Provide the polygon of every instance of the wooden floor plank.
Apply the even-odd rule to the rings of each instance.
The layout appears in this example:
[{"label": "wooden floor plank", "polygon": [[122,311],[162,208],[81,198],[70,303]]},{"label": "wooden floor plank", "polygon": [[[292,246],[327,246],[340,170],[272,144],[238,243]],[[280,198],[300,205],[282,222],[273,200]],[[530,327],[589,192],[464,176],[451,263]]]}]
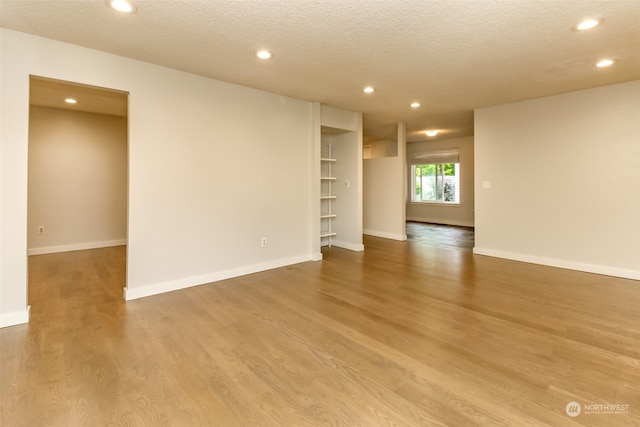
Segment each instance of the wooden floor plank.
[{"label": "wooden floor plank", "polygon": [[[126,248],[120,247],[29,257],[31,324],[0,329],[0,426],[307,426],[334,425],[361,426],[577,426],[640,426],[640,282],[473,255],[473,230],[408,223],[409,241],[401,242],[365,236],[365,252],[353,252],[334,247],[324,249],[322,262],[309,262],[128,302],[123,302]],[[614,413],[592,410],[605,404],[621,404],[628,409]],[[575,400],[584,410],[578,417],[567,416],[566,405]]]}]

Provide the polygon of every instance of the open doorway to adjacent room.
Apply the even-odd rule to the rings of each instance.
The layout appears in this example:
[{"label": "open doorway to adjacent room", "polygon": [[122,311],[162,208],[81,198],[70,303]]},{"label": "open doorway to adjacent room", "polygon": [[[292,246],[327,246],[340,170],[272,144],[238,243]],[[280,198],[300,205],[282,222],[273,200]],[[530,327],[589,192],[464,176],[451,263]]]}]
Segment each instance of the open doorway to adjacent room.
[{"label": "open doorway to adjacent room", "polygon": [[474,246],[474,227],[448,225],[409,221],[406,224],[407,240],[415,242],[427,246],[433,246],[433,247],[472,251]]},{"label": "open doorway to adjacent room", "polygon": [[72,315],[74,307],[109,298],[116,304],[123,304],[123,289],[126,284],[126,260],[128,193],[128,93],[120,91],[39,77],[31,76],[30,86],[27,230],[29,280],[28,297],[33,321],[37,319],[41,305],[53,300],[61,302],[57,308],[47,307],[47,312],[59,314],[61,318]]}]

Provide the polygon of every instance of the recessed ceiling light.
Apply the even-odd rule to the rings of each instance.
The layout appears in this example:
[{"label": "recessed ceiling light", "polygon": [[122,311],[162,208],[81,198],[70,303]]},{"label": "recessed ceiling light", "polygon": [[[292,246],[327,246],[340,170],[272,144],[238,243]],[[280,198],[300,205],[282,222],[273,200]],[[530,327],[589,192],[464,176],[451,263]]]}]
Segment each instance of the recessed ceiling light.
[{"label": "recessed ceiling light", "polygon": [[375,91],[375,89],[373,87],[369,86],[367,87],[366,87],[362,90],[366,93],[371,93]]},{"label": "recessed ceiling light", "polygon": [[106,3],[113,9],[123,13],[136,13],[136,8],[130,1],[126,0],[108,0]]},{"label": "recessed ceiling light", "polygon": [[614,62],[614,60],[610,59],[603,59],[596,63],[596,66],[601,68],[611,66]]},{"label": "recessed ceiling light", "polygon": [[261,50],[256,53],[256,56],[261,59],[269,59],[272,57],[272,53],[266,50]]},{"label": "recessed ceiling light", "polygon": [[66,98],[65,101],[66,103],[71,104],[76,104],[77,102],[77,100],[73,98]]},{"label": "recessed ceiling light", "polygon": [[586,19],[582,21],[578,24],[572,28],[576,31],[582,31],[586,30],[591,29],[599,25],[603,22],[603,19],[597,19],[589,18],[591,19]]},{"label": "recessed ceiling light", "polygon": [[425,130],[425,134],[430,137],[436,136],[439,132],[438,130],[427,130],[426,132]]},{"label": "recessed ceiling light", "polygon": [[420,107],[421,104],[418,102],[414,102],[409,105],[413,108],[417,108]]}]

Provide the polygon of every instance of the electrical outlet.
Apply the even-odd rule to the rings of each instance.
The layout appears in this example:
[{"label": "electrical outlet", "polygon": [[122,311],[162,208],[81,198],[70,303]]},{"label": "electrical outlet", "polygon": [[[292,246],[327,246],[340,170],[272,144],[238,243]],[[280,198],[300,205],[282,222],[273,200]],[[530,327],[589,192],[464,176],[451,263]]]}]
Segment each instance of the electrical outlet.
[{"label": "electrical outlet", "polygon": [[38,229],[38,234],[40,235],[44,235],[45,233],[45,227],[43,226],[39,226]]},{"label": "electrical outlet", "polygon": [[261,240],[261,247],[266,247],[267,245],[267,237],[262,237]]}]

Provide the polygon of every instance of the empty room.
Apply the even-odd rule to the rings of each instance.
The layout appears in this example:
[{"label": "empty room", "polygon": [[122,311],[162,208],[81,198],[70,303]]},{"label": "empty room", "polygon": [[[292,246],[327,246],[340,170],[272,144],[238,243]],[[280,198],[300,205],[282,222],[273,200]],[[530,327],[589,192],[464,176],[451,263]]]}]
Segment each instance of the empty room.
[{"label": "empty room", "polygon": [[0,1],[0,426],[638,426],[640,415],[640,2],[628,0],[526,1],[472,0],[146,1]]}]

